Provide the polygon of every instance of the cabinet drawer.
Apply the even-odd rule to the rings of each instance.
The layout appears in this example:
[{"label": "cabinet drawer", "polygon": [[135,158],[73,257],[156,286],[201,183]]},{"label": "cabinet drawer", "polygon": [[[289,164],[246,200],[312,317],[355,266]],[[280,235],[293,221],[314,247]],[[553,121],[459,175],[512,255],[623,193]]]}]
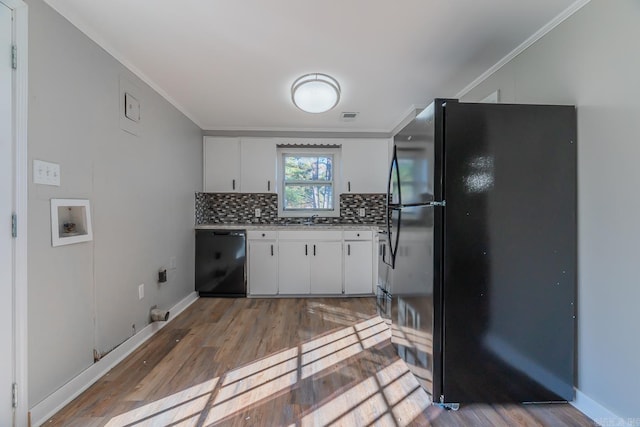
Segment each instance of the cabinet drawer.
[{"label": "cabinet drawer", "polygon": [[370,240],[372,240],[372,231],[368,230],[344,230],[344,240],[347,241]]},{"label": "cabinet drawer", "polygon": [[277,231],[271,230],[251,230],[247,231],[247,236],[248,240],[275,240],[277,236]]},{"label": "cabinet drawer", "polygon": [[284,240],[307,240],[305,241],[314,240],[318,241],[325,240],[329,240],[338,241],[342,239],[342,232],[334,230],[311,230],[307,231],[305,230],[301,231],[300,230],[296,231],[279,231],[279,239]]}]

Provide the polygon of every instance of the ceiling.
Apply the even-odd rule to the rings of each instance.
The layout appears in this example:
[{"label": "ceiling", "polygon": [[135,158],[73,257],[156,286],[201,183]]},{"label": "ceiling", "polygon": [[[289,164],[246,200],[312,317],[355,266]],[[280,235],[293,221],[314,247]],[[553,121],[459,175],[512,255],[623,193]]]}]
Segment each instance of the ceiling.
[{"label": "ceiling", "polygon": [[[327,0],[319,2],[300,0],[135,0],[88,1],[84,0],[44,0],[166,98],[204,130],[269,131],[390,132],[416,107],[424,107],[433,97],[455,97],[480,76],[536,34],[540,35],[576,10],[585,0]],[[326,73],[336,78],[342,87],[342,98],[337,107],[327,113],[311,114],[300,111],[291,102],[290,86],[297,77],[312,72]],[[341,120],[341,112],[359,112],[357,120],[348,122]]]}]

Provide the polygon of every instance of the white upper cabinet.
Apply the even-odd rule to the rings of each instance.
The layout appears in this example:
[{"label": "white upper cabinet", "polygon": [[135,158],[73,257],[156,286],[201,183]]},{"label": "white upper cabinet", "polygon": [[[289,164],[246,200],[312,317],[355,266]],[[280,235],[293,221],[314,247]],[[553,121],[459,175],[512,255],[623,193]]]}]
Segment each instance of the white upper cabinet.
[{"label": "white upper cabinet", "polygon": [[203,157],[204,158],[203,171],[204,178],[203,187],[204,192],[236,192],[240,191],[240,141],[238,138],[216,137],[210,137],[204,136]]},{"label": "white upper cabinet", "polygon": [[276,140],[268,138],[242,138],[240,143],[241,175],[241,191],[244,193],[276,193]]},{"label": "white upper cabinet", "polygon": [[[237,138],[204,136],[204,192],[211,192],[277,193],[277,142],[291,142],[282,138]],[[337,171],[342,171],[335,193],[386,193],[389,165],[390,142],[388,138],[354,139],[329,140],[331,144],[339,144],[341,148],[339,157],[341,166]],[[295,143],[306,144],[319,143],[315,140],[299,139]]]},{"label": "white upper cabinet", "polygon": [[342,141],[342,193],[386,193],[389,165],[390,161],[389,156],[390,139],[346,139]]}]

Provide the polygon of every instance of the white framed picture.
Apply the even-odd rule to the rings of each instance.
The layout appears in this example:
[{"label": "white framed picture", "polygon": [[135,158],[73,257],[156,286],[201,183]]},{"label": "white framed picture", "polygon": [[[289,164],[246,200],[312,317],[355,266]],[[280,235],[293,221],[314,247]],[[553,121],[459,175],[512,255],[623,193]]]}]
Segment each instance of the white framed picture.
[{"label": "white framed picture", "polygon": [[90,208],[90,203],[88,199],[51,199],[51,221],[52,247],[90,241],[93,239],[92,230]]}]

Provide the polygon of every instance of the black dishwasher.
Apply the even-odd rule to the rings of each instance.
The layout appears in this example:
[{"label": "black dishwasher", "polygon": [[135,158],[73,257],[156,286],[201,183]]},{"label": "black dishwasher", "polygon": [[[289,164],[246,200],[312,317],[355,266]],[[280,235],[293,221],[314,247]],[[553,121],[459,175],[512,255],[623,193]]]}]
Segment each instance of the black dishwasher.
[{"label": "black dishwasher", "polygon": [[225,230],[197,229],[196,234],[195,271],[195,289],[200,296],[219,297],[246,297],[246,261],[245,230]]}]

